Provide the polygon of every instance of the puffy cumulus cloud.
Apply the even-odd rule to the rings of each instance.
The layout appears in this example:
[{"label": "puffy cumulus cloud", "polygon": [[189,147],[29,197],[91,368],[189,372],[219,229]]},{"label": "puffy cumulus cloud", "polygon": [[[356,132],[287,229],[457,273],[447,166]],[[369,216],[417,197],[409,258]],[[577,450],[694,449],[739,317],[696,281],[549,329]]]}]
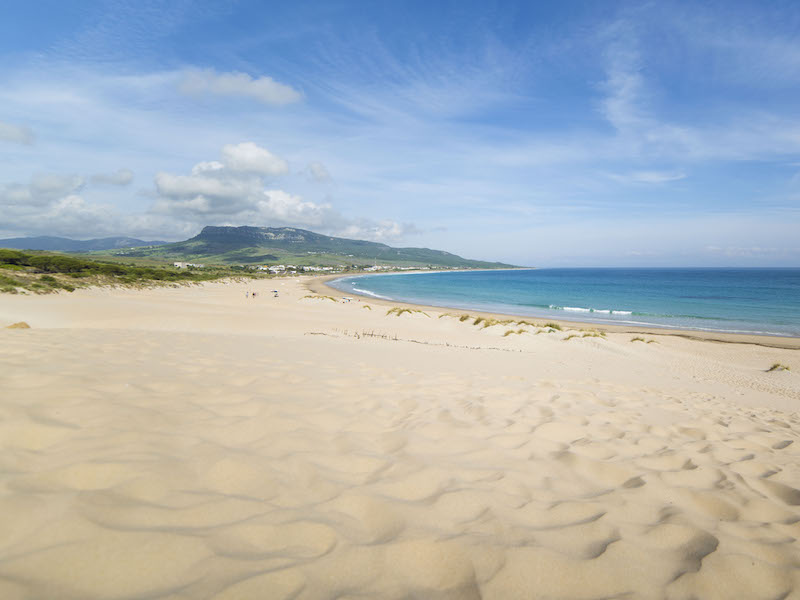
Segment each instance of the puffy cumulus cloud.
[{"label": "puffy cumulus cloud", "polygon": [[267,177],[289,171],[285,161],[251,142],[224,146],[221,161],[207,161],[196,164],[188,175],[160,172],[154,177],[158,196],[150,213],[198,226],[217,225],[291,226],[308,228],[334,235],[343,235],[374,240],[392,240],[417,231],[412,226],[386,221],[377,222],[349,219],[336,211],[329,202],[318,203],[280,189],[273,189],[266,186]]},{"label": "puffy cumulus cloud", "polygon": [[135,215],[123,214],[113,205],[87,201],[79,194],[85,184],[84,178],[77,175],[45,173],[36,175],[27,183],[12,183],[0,186],[0,229],[3,236],[34,235],[58,235],[80,238],[120,235],[168,237],[174,239],[184,231],[188,233],[196,230],[184,223],[164,216],[144,214]]},{"label": "puffy cumulus cloud", "polygon": [[11,227],[15,235],[59,235],[79,237],[90,237],[116,234],[122,224],[119,216],[112,206],[86,202],[80,195],[71,193],[60,197],[56,197],[38,205],[26,204],[5,205],[1,207],[4,215],[4,227]]},{"label": "puffy cumulus cloud", "polygon": [[39,174],[32,177],[31,181],[27,184],[11,183],[0,187],[0,207],[8,208],[15,206],[42,207],[57,199],[78,191],[86,183],[82,177],[75,175],[47,174]]},{"label": "puffy cumulus cloud", "polygon": [[216,171],[221,171],[226,167],[221,162],[215,161],[208,161],[199,163],[193,167],[192,172],[193,175],[199,175],[205,173],[212,173]]},{"label": "puffy cumulus cloud", "polygon": [[176,175],[160,172],[156,177],[156,188],[159,196],[153,207],[154,213],[192,221],[200,225],[239,223],[308,226],[326,226],[341,221],[341,217],[327,204],[318,204],[280,190],[264,190],[262,179],[238,173],[231,173],[224,170],[206,171],[195,171],[192,175]]},{"label": "puffy cumulus cloud", "polygon": [[[155,199],[146,210],[133,214],[122,212],[113,205],[88,201],[80,194],[87,181],[78,175],[49,173],[34,176],[29,182],[0,185],[0,232],[4,235],[61,235],[80,238],[125,235],[173,240],[188,237],[207,225],[295,226],[333,235],[380,241],[391,241],[416,232],[415,227],[390,221],[375,221],[348,218],[339,212],[328,202],[313,201],[268,184],[274,175],[289,170],[284,160],[250,142],[223,147],[221,159],[197,163],[188,174],[160,172],[155,175]],[[130,171],[122,169],[112,174],[96,174],[89,179],[91,183],[123,185],[134,177]]]},{"label": "puffy cumulus cloud", "polygon": [[279,190],[265,191],[265,181],[268,176],[279,175],[289,171],[286,161],[252,142],[224,145],[221,154],[221,161],[206,161],[196,164],[189,175],[179,175],[163,172],[156,174],[155,181],[158,198],[153,208],[153,213],[195,220],[199,224],[217,224],[234,220],[245,222],[263,220],[289,223],[296,217],[306,224],[313,213],[320,213],[326,210],[323,206],[304,201]]},{"label": "puffy cumulus cloud", "polygon": [[26,145],[30,145],[34,143],[35,139],[33,132],[30,128],[0,121],[0,141],[12,142]]},{"label": "puffy cumulus cloud", "polygon": [[246,172],[264,175],[281,175],[288,172],[288,165],[286,161],[252,142],[245,142],[235,145],[231,144],[225,145],[222,150],[222,161],[225,167],[235,171]]},{"label": "puffy cumulus cloud", "polygon": [[183,93],[196,96],[208,94],[226,96],[236,96],[249,98],[268,105],[284,105],[296,102],[302,99],[302,95],[290,86],[277,82],[270,77],[264,76],[254,78],[245,73],[237,72],[218,72],[213,69],[193,70],[186,73],[180,84],[180,89]]},{"label": "puffy cumulus cloud", "polygon": [[133,181],[134,174],[131,170],[123,168],[113,173],[99,174],[92,175],[91,180],[92,183],[124,186],[129,184]]},{"label": "puffy cumulus cloud", "polygon": [[155,178],[156,189],[159,195],[164,198],[179,200],[200,196],[208,198],[217,203],[230,204],[256,193],[262,188],[260,179],[252,177],[219,177],[217,173],[201,171],[190,175],[176,175],[162,172],[157,174]]},{"label": "puffy cumulus cloud", "polygon": [[331,180],[331,176],[325,165],[319,162],[311,162],[307,168],[308,177],[313,181],[320,182],[326,182]]}]

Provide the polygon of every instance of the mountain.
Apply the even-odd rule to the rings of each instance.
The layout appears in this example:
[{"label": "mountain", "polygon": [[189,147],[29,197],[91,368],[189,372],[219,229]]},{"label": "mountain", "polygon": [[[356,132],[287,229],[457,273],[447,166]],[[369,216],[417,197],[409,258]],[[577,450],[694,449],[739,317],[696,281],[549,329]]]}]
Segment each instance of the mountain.
[{"label": "mountain", "polygon": [[288,262],[294,264],[352,264],[371,265],[377,263],[398,265],[439,266],[481,268],[500,268],[513,266],[505,264],[471,260],[447,252],[422,248],[395,248],[381,243],[333,237],[295,228],[241,227],[223,227],[207,226],[196,236],[186,241],[162,245],[156,248],[139,249],[124,252],[125,256],[141,256],[201,260],[208,262],[239,263]]},{"label": "mountain", "polygon": [[163,241],[145,241],[128,237],[112,237],[99,239],[81,240],[74,240],[60,237],[44,236],[22,238],[0,239],[0,248],[70,252],[85,252],[109,250],[124,248],[146,246],[158,246],[168,243]]}]

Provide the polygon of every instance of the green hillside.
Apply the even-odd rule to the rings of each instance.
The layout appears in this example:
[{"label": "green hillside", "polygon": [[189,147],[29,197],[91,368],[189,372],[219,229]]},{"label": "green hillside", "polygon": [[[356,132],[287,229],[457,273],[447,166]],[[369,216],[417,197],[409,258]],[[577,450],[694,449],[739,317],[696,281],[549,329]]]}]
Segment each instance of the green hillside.
[{"label": "green hillside", "polygon": [[148,257],[172,260],[188,260],[210,263],[239,264],[289,263],[299,265],[330,265],[343,264],[369,265],[378,264],[400,266],[425,266],[471,268],[504,268],[513,266],[499,263],[471,260],[446,252],[424,248],[395,248],[379,243],[326,236],[297,228],[217,227],[207,226],[198,235],[188,240],[150,248],[141,248],[119,251],[119,255],[130,257]]}]

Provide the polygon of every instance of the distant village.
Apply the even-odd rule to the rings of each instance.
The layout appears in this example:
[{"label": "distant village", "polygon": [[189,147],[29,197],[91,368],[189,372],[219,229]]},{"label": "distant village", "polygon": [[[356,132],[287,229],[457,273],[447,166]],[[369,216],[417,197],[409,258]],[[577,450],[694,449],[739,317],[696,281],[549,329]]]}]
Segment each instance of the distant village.
[{"label": "distant village", "polygon": [[[383,265],[375,265],[367,267],[356,265],[316,266],[306,266],[284,265],[281,264],[277,265],[255,265],[241,266],[253,270],[267,272],[270,274],[293,274],[313,272],[332,273],[338,273],[347,270],[358,270],[367,272],[386,271],[403,271],[425,269],[431,267],[407,266],[403,267]],[[202,269],[206,264],[177,261],[173,263],[174,267],[181,269],[186,268]]]}]

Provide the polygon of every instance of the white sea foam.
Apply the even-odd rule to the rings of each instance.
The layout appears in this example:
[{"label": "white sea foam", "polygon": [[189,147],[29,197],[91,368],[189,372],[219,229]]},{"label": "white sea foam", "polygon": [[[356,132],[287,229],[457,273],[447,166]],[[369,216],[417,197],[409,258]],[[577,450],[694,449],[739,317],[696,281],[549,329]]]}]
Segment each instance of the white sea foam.
[{"label": "white sea foam", "polygon": [[384,296],[378,294],[370,291],[361,289],[353,286],[352,291],[356,293],[366,295],[377,298],[387,300],[391,300],[391,298]]},{"label": "white sea foam", "polygon": [[579,307],[574,307],[553,305],[549,305],[549,308],[553,310],[560,310],[572,312],[590,313],[594,313],[612,315],[631,315],[632,311],[606,309],[602,309]]}]

